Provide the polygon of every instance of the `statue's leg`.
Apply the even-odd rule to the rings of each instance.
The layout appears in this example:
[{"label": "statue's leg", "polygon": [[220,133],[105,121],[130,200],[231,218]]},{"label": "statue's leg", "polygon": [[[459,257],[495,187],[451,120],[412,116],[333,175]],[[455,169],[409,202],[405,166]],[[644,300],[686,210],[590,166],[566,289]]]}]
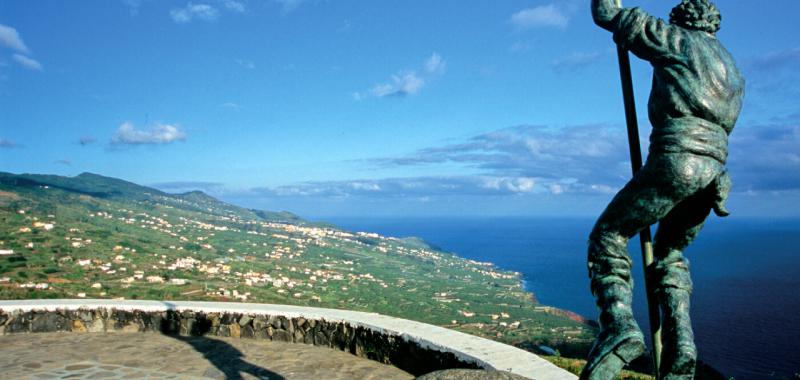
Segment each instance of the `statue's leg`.
[{"label": "statue's leg", "polygon": [[670,181],[666,181],[662,163],[654,158],[614,198],[598,220],[590,236],[588,255],[588,265],[592,291],[600,312],[599,319],[600,331],[581,375],[581,379],[614,379],[624,365],[639,357],[645,350],[644,337],[634,319],[631,307],[632,297],[631,260],[627,251],[627,243],[638,231],[655,223],[664,216],[681,200]]},{"label": "statue's leg", "polygon": [[657,222],[668,215],[676,206],[708,186],[722,170],[722,164],[710,158],[690,154],[671,153],[650,156],[647,163],[614,198],[598,220],[590,236],[588,256],[588,264],[592,290],[599,310],[600,332],[581,375],[581,379],[613,379],[624,365],[639,356],[645,349],[643,336],[633,317],[631,308],[632,296],[631,261],[626,249],[628,240],[641,230]]},{"label": "statue's leg", "polygon": [[689,264],[682,252],[697,236],[710,212],[714,195],[707,190],[701,190],[676,206],[659,224],[654,243],[655,266],[652,274],[663,316],[662,327],[662,336],[663,348],[661,362],[661,379],[670,380],[684,379],[689,380],[694,378],[697,355],[689,312],[692,286],[689,270]]}]

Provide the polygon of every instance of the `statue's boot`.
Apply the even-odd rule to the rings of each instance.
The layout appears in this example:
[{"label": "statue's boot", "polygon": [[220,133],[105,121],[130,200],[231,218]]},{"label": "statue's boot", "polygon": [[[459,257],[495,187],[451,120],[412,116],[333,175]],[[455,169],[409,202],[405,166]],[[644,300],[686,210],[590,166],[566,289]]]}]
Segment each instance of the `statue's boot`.
[{"label": "statue's boot", "polygon": [[624,366],[640,356],[645,350],[644,337],[633,316],[631,305],[632,297],[630,285],[621,281],[613,281],[598,286],[595,290],[595,294],[600,312],[599,320],[600,332],[593,346],[586,364],[580,376],[580,380],[610,380],[615,378]]},{"label": "statue's boot", "polygon": [[662,327],[662,334],[663,350],[661,364],[661,380],[690,380],[694,378],[697,356],[697,351],[695,346],[689,310],[690,302],[690,291],[685,289],[670,287],[666,287],[658,293],[663,316]]}]

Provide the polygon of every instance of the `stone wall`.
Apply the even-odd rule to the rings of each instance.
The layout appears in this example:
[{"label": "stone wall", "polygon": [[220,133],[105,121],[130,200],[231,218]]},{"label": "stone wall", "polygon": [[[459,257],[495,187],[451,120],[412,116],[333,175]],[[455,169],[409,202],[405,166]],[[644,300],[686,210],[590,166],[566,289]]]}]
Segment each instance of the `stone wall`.
[{"label": "stone wall", "polygon": [[396,335],[352,325],[346,322],[273,315],[182,310],[147,311],[143,310],[122,310],[113,308],[44,310],[0,310],[0,333],[5,334],[51,332],[75,332],[79,333],[94,332],[132,332],[174,334],[189,336],[219,336],[252,339],[260,339],[307,344],[332,348],[397,367],[415,375],[421,375],[435,370],[451,368],[479,368],[477,364],[460,360],[452,353],[422,347],[417,343]]},{"label": "stone wall", "polygon": [[577,380],[577,377],[530,352],[494,341],[433,325],[374,313],[347,310],[270,304],[184,301],[75,299],[0,300],[0,334],[44,332],[105,333],[132,332],[156,334],[225,336],[246,339],[266,339],[327,347],[395,366],[416,375],[447,368],[477,368],[506,371],[528,378],[556,380]]}]

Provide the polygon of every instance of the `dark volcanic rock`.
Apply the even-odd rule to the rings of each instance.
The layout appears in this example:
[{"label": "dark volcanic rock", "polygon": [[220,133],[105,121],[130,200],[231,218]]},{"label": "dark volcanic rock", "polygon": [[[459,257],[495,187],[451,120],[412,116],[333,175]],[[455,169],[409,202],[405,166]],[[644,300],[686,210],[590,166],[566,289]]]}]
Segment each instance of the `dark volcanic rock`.
[{"label": "dark volcanic rock", "polygon": [[254,338],[255,336],[255,332],[252,326],[248,325],[246,325],[241,328],[240,336],[243,338]]},{"label": "dark volcanic rock", "polygon": [[20,313],[14,316],[7,321],[5,331],[6,333],[10,333],[29,332],[32,317],[30,311],[25,313]]},{"label": "dark volcanic rock", "polygon": [[67,330],[67,318],[59,313],[47,313],[45,314],[37,314],[33,319],[31,323],[31,332],[54,332]]},{"label": "dark volcanic rock", "polygon": [[328,346],[329,344],[329,340],[327,336],[321,331],[319,331],[315,333],[314,338],[314,344],[320,346]]},{"label": "dark volcanic rock", "polygon": [[292,342],[292,334],[291,334],[285,330],[279,329],[280,330],[275,330],[273,336],[273,340],[277,341],[288,342]]}]

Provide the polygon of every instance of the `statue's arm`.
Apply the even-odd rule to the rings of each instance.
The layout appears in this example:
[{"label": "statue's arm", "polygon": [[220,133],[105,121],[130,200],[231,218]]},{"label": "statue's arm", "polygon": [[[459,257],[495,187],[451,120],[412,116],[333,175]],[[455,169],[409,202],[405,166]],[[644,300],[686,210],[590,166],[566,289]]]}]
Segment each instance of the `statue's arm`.
[{"label": "statue's arm", "polygon": [[640,58],[653,62],[679,59],[684,53],[684,32],[682,28],[670,24],[649,14],[640,8],[621,8],[616,0],[592,0],[592,13],[594,21],[597,25],[613,33],[614,41],[619,44],[622,48],[630,51]]},{"label": "statue's arm", "polygon": [[614,27],[613,20],[618,15],[621,10],[616,0],[592,0],[592,15],[595,23],[599,26],[605,29],[614,32]]}]

